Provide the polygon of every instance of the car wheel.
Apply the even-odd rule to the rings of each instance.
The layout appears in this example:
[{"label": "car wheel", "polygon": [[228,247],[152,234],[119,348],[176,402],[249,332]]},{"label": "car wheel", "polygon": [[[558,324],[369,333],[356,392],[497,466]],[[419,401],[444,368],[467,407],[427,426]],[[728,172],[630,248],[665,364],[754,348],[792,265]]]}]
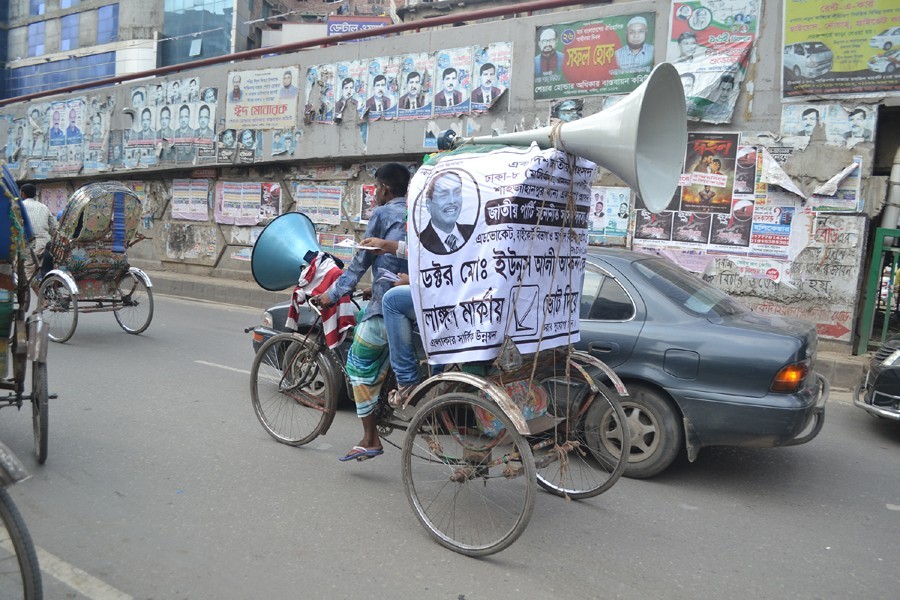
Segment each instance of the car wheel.
[{"label": "car wheel", "polygon": [[[680,424],[681,420],[671,401],[662,393],[650,387],[638,384],[627,384],[629,395],[620,402],[625,413],[631,442],[629,461],[624,473],[626,477],[641,479],[655,476],[671,465],[684,445],[684,432]],[[615,452],[617,448],[607,447],[608,451]]]},{"label": "car wheel", "polygon": [[887,75],[888,74],[892,74],[895,70],[895,66],[891,63],[889,63],[886,67],[885,71]]},{"label": "car wheel", "polygon": [[892,42],[888,41],[884,43],[883,50],[885,51],[889,51],[892,47]]},{"label": "car wheel", "polygon": [[801,76],[801,71],[798,65],[793,68],[793,73],[795,77],[800,78]]}]

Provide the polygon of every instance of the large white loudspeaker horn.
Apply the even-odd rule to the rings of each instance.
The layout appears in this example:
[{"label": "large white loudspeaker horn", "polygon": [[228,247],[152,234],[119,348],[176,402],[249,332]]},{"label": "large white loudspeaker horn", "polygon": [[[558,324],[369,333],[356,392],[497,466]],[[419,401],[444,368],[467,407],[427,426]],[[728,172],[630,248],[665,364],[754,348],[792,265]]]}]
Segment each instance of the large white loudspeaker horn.
[{"label": "large white loudspeaker horn", "polygon": [[312,221],[304,213],[290,212],[282,215],[270,222],[260,234],[253,248],[251,258],[251,269],[253,277],[262,288],[271,291],[280,291],[296,285],[303,267],[309,264],[307,253],[321,251]]},{"label": "large white loudspeaker horn", "polygon": [[[677,70],[670,63],[661,63],[655,67],[647,79],[634,91],[611,107],[593,115],[558,126],[559,147],[609,169],[636,191],[650,211],[658,214],[668,206],[678,186],[687,144],[686,105],[682,84]],[[543,149],[554,147],[551,137],[552,126],[517,133],[469,138],[468,142],[482,144],[530,145],[534,141]]]}]

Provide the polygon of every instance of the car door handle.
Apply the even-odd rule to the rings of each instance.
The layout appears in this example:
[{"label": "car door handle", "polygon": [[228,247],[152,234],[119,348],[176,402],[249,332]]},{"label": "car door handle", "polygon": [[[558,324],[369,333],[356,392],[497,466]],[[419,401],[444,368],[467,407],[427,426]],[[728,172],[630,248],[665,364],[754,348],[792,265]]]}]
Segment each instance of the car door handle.
[{"label": "car door handle", "polygon": [[619,345],[615,343],[609,342],[593,342],[588,345],[589,351],[592,353],[609,354],[607,353],[617,352],[619,349]]}]

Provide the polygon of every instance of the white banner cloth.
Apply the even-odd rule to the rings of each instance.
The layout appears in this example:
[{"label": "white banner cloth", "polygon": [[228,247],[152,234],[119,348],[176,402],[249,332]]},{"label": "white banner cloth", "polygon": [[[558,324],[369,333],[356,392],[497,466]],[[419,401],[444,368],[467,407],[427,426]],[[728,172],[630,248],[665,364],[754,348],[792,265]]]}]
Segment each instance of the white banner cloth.
[{"label": "white banner cloth", "polygon": [[[497,356],[505,335],[509,335],[523,355],[579,341],[579,309],[587,246],[591,186],[596,166],[590,161],[533,145],[529,147],[502,147],[484,153],[475,148],[470,152],[444,155],[420,168],[411,181],[408,196],[409,220],[409,264],[412,295],[424,347],[432,364],[490,360]],[[570,187],[573,193],[574,211],[567,209]]]}]

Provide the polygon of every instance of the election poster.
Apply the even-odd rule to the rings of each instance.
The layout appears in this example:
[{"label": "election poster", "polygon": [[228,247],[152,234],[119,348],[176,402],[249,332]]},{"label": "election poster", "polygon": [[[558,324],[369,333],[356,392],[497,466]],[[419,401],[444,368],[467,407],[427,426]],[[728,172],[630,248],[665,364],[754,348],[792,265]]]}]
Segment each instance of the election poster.
[{"label": "election poster", "polygon": [[759,23],[759,0],[728,0],[715,3],[695,0],[672,3],[666,60],[675,66],[681,76],[685,95],[689,120],[713,123],[730,123],[752,47],[756,43]]},{"label": "election poster", "polygon": [[215,209],[214,213],[215,221],[220,224],[247,225],[256,225],[264,216],[262,207],[263,195],[263,184],[256,182],[236,182],[218,181],[215,186]]},{"label": "election poster", "polygon": [[402,120],[431,117],[432,109],[433,81],[433,63],[432,56],[428,53],[415,53],[401,56],[401,69],[400,78],[401,92],[398,103],[398,118]]},{"label": "election poster", "polygon": [[[337,124],[346,119],[358,118],[362,116],[365,105],[367,89],[366,88],[368,68],[368,62],[362,59],[336,63],[335,82],[336,98],[334,103],[333,120]],[[350,116],[355,112],[356,116]]]},{"label": "election poster", "polygon": [[408,193],[410,256],[409,264],[412,295],[424,348],[432,365],[495,359],[507,336],[525,354],[579,341],[579,307],[587,244],[592,182],[596,166],[586,160],[532,145],[527,148],[508,147],[482,153],[476,151],[436,158],[418,169],[411,182]]},{"label": "election poster", "polygon": [[474,54],[473,46],[441,50],[435,54],[435,61],[433,71],[435,75],[435,92],[433,96],[433,116],[451,116],[470,113],[470,96],[473,84],[472,73]]},{"label": "election poster", "polygon": [[632,92],[647,78],[654,64],[655,13],[640,13],[636,14],[610,16],[597,19],[540,27],[535,33],[537,53],[534,59],[534,99],[550,99],[593,94],[618,94]]},{"label": "election poster", "polygon": [[271,129],[292,127],[296,124],[299,96],[296,84],[299,80],[299,67],[291,66],[266,69],[229,72],[226,99],[226,128],[245,129]]},{"label": "election poster", "polygon": [[870,0],[850,2],[836,2],[821,0],[810,0],[803,2],[784,0],[784,21],[782,59],[782,93],[785,98],[828,95],[839,97],[900,95],[900,29],[900,4],[895,0]]},{"label": "election poster", "polygon": [[476,78],[471,93],[471,109],[474,114],[486,111],[510,86],[510,80],[512,53],[512,44],[508,42],[497,42],[485,47],[475,47],[475,62],[473,72]]},{"label": "election poster", "polygon": [[368,120],[387,119],[397,118],[399,91],[400,57],[396,56],[373,58],[369,63],[367,86],[370,96],[366,99],[365,110]]},{"label": "election poster", "polygon": [[315,223],[330,225],[338,225],[341,220],[341,204],[344,186],[306,184],[295,180],[292,184],[292,194],[295,204],[295,210],[306,215]]},{"label": "election poster", "polygon": [[331,123],[334,115],[335,91],[335,66],[328,64],[310,66],[307,70],[306,80],[305,101],[303,108],[304,123]]}]

